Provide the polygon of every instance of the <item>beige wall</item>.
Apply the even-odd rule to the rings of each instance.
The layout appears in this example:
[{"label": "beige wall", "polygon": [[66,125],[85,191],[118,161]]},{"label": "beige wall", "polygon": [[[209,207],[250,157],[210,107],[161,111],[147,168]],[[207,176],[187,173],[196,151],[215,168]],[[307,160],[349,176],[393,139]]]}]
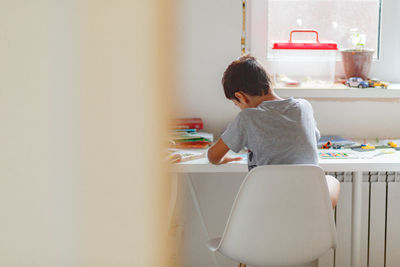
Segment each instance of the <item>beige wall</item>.
[{"label": "beige wall", "polygon": [[167,27],[173,7],[172,1],[151,0],[143,1],[44,1],[21,1],[1,0],[0,5],[0,212],[0,266],[166,266],[166,230],[164,224],[168,182],[164,166],[160,163],[166,120],[169,113],[170,68],[171,40],[167,38],[171,29]]}]

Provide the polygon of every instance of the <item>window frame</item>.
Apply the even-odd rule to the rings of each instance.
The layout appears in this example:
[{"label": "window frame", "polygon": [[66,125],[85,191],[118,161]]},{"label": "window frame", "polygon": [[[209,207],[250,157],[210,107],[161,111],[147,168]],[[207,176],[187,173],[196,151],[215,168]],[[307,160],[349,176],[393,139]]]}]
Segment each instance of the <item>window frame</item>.
[{"label": "window frame", "polygon": [[[381,8],[380,23],[380,32],[378,58],[372,62],[370,73],[370,77],[377,77],[383,80],[393,83],[400,83],[400,0],[382,0]],[[251,53],[255,56],[268,68],[270,62],[267,58],[268,42],[267,38],[268,34],[268,0],[246,0],[246,51]],[[341,58],[336,62],[336,77],[343,77],[344,73]]]}]

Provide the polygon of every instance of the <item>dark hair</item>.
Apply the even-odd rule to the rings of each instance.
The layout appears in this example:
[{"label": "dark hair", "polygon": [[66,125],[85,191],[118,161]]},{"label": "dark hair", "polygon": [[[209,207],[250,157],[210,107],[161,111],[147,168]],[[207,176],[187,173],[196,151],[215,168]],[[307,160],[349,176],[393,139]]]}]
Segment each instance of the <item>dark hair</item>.
[{"label": "dark hair", "polygon": [[241,91],[249,95],[254,96],[259,96],[267,94],[271,86],[271,81],[263,66],[256,60],[256,58],[250,55],[244,55],[239,58],[231,63],[225,71],[222,79],[222,83],[224,90],[226,98],[230,99],[234,99],[238,100],[235,96],[235,92]]}]

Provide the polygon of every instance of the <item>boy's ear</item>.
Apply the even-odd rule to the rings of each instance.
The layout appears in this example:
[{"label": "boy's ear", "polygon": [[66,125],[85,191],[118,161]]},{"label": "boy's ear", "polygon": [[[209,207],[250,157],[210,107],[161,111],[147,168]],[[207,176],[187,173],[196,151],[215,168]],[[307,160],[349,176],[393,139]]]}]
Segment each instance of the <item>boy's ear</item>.
[{"label": "boy's ear", "polygon": [[234,94],[237,99],[238,99],[240,103],[247,104],[249,102],[247,97],[243,92],[239,91],[240,92],[235,92]]}]

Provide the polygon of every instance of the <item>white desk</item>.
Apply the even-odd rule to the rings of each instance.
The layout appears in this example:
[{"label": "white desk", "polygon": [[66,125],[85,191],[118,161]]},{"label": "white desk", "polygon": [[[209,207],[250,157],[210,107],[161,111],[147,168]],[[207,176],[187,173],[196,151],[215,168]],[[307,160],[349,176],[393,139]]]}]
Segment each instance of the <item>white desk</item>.
[{"label": "white desk", "polygon": [[[400,151],[395,152],[397,153],[381,155],[371,159],[320,159],[319,165],[325,172],[346,171],[360,172],[367,171],[400,171]],[[206,158],[179,163],[174,165],[174,172],[181,173],[228,173],[247,172],[247,161],[232,162],[228,164],[218,165],[210,164]],[[359,152],[361,153],[370,154],[373,152]],[[237,156],[237,154],[231,153],[233,155]]]},{"label": "white desk", "polygon": [[[353,179],[352,218],[351,254],[351,267],[360,267],[360,252],[361,222],[362,183],[362,178],[363,172],[376,171],[400,171],[400,151],[393,154],[384,154],[371,159],[321,159],[319,165],[326,172],[354,172]],[[211,165],[206,158],[196,160],[175,164],[173,171],[177,173],[186,174],[190,191],[198,214],[200,218],[203,229],[208,237],[208,231],[205,224],[193,185],[190,174],[195,173],[244,173],[248,171],[246,161],[234,162],[222,165]],[[218,265],[214,256],[214,263],[217,267]],[[365,153],[372,153],[370,152],[362,152]]]}]

